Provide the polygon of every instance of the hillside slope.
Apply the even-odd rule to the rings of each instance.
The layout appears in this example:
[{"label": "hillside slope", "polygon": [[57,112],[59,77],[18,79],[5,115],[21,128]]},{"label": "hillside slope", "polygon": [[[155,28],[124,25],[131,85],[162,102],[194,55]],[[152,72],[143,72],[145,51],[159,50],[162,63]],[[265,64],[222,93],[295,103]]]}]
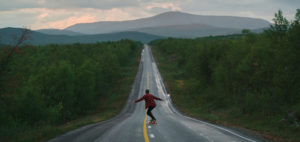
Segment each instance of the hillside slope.
[{"label": "hillside slope", "polygon": [[203,24],[193,24],[189,25],[174,25],[166,26],[154,27],[150,27],[138,29],[134,29],[134,31],[151,34],[164,36],[167,37],[172,37],[191,38],[208,36],[225,35],[237,33],[240,33],[241,31],[240,29],[226,28],[221,28],[207,25]]},{"label": "hillside slope", "polygon": [[177,26],[178,25],[204,24],[208,25],[223,28],[249,29],[256,29],[261,28],[268,27],[270,23],[268,21],[260,19],[242,17],[224,16],[209,16],[197,15],[179,12],[167,12],[152,17],[133,20],[125,21],[109,21],[90,23],[86,23],[76,24],[65,29],[77,32],[88,34],[109,33],[109,32],[124,31],[149,27],[157,27],[170,25],[174,25],[175,22]]},{"label": "hillside slope", "polygon": [[67,35],[71,36],[84,35],[81,33],[75,32],[68,30],[53,29],[41,29],[37,30],[34,31],[36,31],[44,34],[53,35]]},{"label": "hillside slope", "polygon": [[[150,41],[156,39],[161,38],[163,37],[143,33],[137,32],[126,32],[110,33],[106,34],[86,35],[71,36],[65,35],[49,35],[40,33],[35,31],[31,31],[30,36],[30,40],[27,41],[28,44],[38,45],[53,44],[60,44],[81,43],[94,43],[104,41],[117,41],[123,39],[128,39],[138,41],[142,41],[140,42],[146,43]],[[4,29],[0,29],[0,34],[1,40],[0,42],[3,44],[14,44],[14,38],[13,38],[15,35],[20,36],[23,29],[19,28],[2,28]]]}]

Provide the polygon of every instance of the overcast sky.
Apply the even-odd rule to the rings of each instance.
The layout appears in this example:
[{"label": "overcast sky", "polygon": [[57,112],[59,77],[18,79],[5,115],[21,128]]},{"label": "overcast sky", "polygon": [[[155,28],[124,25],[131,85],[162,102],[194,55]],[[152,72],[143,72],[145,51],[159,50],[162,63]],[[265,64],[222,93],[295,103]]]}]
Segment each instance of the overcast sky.
[{"label": "overcast sky", "polygon": [[248,17],[261,18],[271,22],[275,12],[281,9],[283,13],[289,20],[293,19],[297,8],[300,8],[300,0],[0,0],[0,28],[9,27],[25,27],[33,29],[52,28],[62,29],[74,24],[101,21],[114,21],[129,20],[152,16],[163,12],[172,11],[180,11],[194,14],[205,15],[226,15]]}]

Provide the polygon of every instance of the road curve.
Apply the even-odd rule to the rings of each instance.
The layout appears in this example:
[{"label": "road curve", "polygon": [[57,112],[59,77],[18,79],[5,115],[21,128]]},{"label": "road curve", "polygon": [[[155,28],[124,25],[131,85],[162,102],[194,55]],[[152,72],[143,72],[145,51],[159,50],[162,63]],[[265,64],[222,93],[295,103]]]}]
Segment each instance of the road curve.
[{"label": "road curve", "polygon": [[[255,138],[252,138],[245,134],[234,130],[195,119],[185,116],[178,112],[173,106],[170,97],[165,88],[161,77],[151,52],[151,48],[146,44],[143,50],[138,72],[135,79],[132,89],[126,104],[121,113],[112,119],[94,124],[85,126],[62,135],[48,141],[49,142],[141,142],[145,141],[156,142],[250,142],[261,141]],[[151,93],[165,100],[164,102],[157,101],[157,107],[152,111],[154,116],[156,117],[159,124],[155,125],[144,125],[145,116],[144,101],[133,105],[132,101],[142,96],[147,86],[149,87]]]}]

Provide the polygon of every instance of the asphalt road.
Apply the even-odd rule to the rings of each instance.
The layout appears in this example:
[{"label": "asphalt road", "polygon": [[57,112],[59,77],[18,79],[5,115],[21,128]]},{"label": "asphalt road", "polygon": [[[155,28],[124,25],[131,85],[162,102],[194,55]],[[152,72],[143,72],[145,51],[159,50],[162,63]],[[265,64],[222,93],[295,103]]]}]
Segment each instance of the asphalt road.
[{"label": "asphalt road", "polygon": [[[74,130],[50,140],[49,142],[145,142],[204,142],[250,142],[259,141],[255,136],[251,138],[249,134],[232,129],[219,126],[185,116],[178,112],[173,106],[170,97],[165,88],[161,77],[152,55],[150,47],[147,44],[142,52],[142,56],[138,72],[126,105],[118,116],[110,120],[90,125]],[[149,88],[151,93],[165,100],[166,101],[157,101],[157,107],[152,111],[157,120],[158,124],[156,125],[148,125],[145,121],[145,117],[148,122],[150,118],[145,115],[144,101],[133,105],[132,101],[144,95],[144,89]]]}]

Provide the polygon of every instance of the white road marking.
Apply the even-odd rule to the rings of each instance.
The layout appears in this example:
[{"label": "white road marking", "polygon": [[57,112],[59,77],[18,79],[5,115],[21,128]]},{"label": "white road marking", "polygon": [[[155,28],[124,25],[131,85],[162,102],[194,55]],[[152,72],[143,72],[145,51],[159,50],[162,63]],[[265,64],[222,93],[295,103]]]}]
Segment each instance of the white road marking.
[{"label": "white road marking", "polygon": [[151,127],[152,126],[148,126],[149,130]]},{"label": "white road marking", "polygon": [[155,135],[154,134],[150,134],[150,138],[155,138]]}]

